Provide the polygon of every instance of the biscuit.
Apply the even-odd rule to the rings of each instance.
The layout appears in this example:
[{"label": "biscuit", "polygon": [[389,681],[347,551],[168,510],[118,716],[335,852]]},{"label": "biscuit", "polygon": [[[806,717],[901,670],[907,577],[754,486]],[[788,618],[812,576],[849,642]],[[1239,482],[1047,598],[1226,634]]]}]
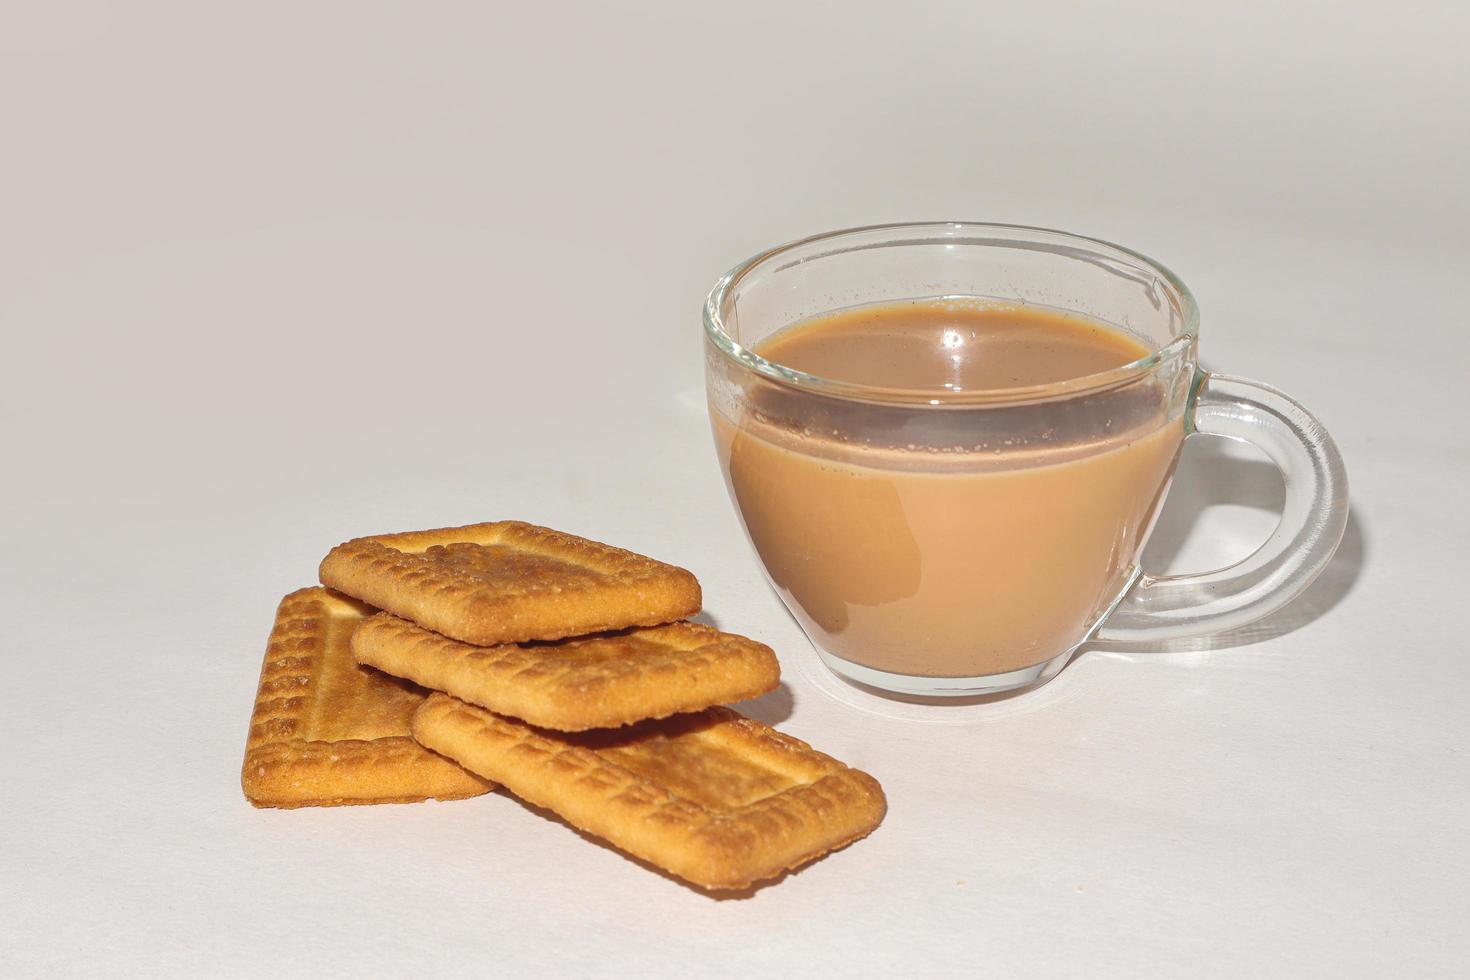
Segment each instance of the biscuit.
[{"label": "biscuit", "polygon": [[365,620],[352,635],[352,652],[359,662],[537,726],[565,731],[612,727],[754,697],[776,688],[780,679],[779,664],[768,646],[703,625],[683,622],[548,643],[479,647],[454,641],[384,613]]},{"label": "biscuit", "polygon": [[573,734],[547,732],[436,692],[418,710],[412,723],[415,739],[503,786],[530,803],[550,809],[575,827],[605,839],[624,850],[708,890],[737,889],[776,876],[870,833],[887,810],[884,795],[876,780],[762,724],[722,707],[619,729]]},{"label": "biscuit", "polygon": [[410,737],[411,718],[428,692],[357,664],[350,653],[349,635],[373,610],[322,588],[307,588],[286,596],[280,604],[265,656],[242,768],[242,785],[246,798],[257,807],[287,807],[420,801],[429,798],[454,799],[480,795],[493,787],[486,781],[424,748]]},{"label": "biscuit", "polygon": [[698,612],[702,601],[699,585],[690,572],[617,548],[515,520],[439,530],[373,536],[351,540],[333,549],[320,565],[321,583],[454,639],[478,645],[558,639],[587,633],[670,622]]}]

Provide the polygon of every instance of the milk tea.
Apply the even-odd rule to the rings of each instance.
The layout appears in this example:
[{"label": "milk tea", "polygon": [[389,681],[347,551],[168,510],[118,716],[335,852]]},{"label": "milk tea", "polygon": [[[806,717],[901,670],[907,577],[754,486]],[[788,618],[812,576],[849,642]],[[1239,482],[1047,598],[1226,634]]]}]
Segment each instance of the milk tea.
[{"label": "milk tea", "polygon": [[799,322],[755,346],[767,360],[825,378],[934,396],[906,405],[804,395],[799,417],[779,386],[764,382],[737,419],[712,411],[717,447],[744,525],[774,585],[816,642],[832,655],[882,671],[934,677],[978,677],[1027,667],[1050,659],[1079,642],[1126,587],[1170,479],[1184,433],[1180,417],[1169,418],[1165,394],[1143,382],[1073,418],[1061,398],[1045,429],[1030,432],[1009,423],[1041,414],[1003,405],[955,406],[955,394],[1058,383],[1118,368],[1150,353],[1138,339],[1113,327],[1050,310],[938,300],[855,308]]}]

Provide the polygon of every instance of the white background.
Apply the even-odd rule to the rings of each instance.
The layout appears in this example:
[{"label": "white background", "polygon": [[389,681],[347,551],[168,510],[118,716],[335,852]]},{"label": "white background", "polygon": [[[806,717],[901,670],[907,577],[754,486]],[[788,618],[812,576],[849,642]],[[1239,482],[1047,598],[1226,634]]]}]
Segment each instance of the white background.
[{"label": "white background", "polygon": [[[1459,4],[1402,2],[984,3],[6,3],[0,6],[0,314],[4,703],[0,720],[0,974],[260,975],[430,973],[1071,975],[1454,975],[1467,966],[1467,684],[1463,619],[1470,449],[1464,408],[1470,85]],[[799,632],[759,576],[717,475],[702,404],[698,306],[716,276],[754,251],[793,237],[854,224],[938,217],[1059,226],[1136,247],[1175,268],[1201,300],[1205,364],[1281,385],[1318,413],[1340,442],[1352,481],[1354,515],[1340,557],[1300,603],[1255,630],[1167,649],[1089,651],[1041,691],[942,723],[885,718],[830,697]],[[242,800],[237,777],[263,645],[278,597],[310,581],[327,548],[351,536],[500,518],[530,519],[646,552],[697,572],[713,619],[779,650],[787,686],[750,710],[881,779],[892,809],[873,837],[749,897],[718,902],[596,846],[501,794],[453,804],[257,812]],[[1281,490],[1271,471],[1192,444],[1149,561],[1194,567],[1240,555],[1266,534]]]}]

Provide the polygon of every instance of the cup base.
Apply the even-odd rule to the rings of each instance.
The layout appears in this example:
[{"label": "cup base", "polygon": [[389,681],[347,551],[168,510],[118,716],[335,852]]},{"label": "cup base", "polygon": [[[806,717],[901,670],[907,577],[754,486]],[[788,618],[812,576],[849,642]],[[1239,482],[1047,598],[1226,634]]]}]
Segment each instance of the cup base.
[{"label": "cup base", "polygon": [[879,670],[851,662],[829,653],[814,644],[819,659],[831,671],[843,679],[878,692],[929,698],[970,698],[1016,691],[1049,681],[1058,674],[1075,651],[1070,649],[1046,661],[1012,671],[973,677],[936,677],[901,674]]}]

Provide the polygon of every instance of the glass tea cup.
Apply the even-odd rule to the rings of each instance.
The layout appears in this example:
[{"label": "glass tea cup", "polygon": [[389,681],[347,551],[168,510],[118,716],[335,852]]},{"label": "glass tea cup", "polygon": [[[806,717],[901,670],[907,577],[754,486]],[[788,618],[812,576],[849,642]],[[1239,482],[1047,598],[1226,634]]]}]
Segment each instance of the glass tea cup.
[{"label": "glass tea cup", "polygon": [[[1347,515],[1347,478],[1334,442],[1311,414],[1273,387],[1200,370],[1197,361],[1198,311],[1188,288],[1163,266],[1118,245],[1049,230],[979,223],[922,223],[859,228],[816,236],[760,253],[718,280],[704,310],[707,394],[716,447],[729,492],[765,573],[830,670],[853,682],[898,694],[959,697],[1013,690],[1051,679],[1085,640],[1148,641],[1231,630],[1266,616],[1298,595],[1327,564],[1342,537]],[[1148,355],[1112,370],[1045,384],[996,390],[921,390],[849,382],[806,373],[756,354],[762,343],[793,324],[842,310],[912,301],[1046,310],[1107,324],[1145,346]],[[1192,575],[1150,576],[1137,563],[1165,497],[1183,439],[1197,432],[1254,443],[1280,468],[1287,490],[1278,529],[1253,555],[1227,568]]]}]

